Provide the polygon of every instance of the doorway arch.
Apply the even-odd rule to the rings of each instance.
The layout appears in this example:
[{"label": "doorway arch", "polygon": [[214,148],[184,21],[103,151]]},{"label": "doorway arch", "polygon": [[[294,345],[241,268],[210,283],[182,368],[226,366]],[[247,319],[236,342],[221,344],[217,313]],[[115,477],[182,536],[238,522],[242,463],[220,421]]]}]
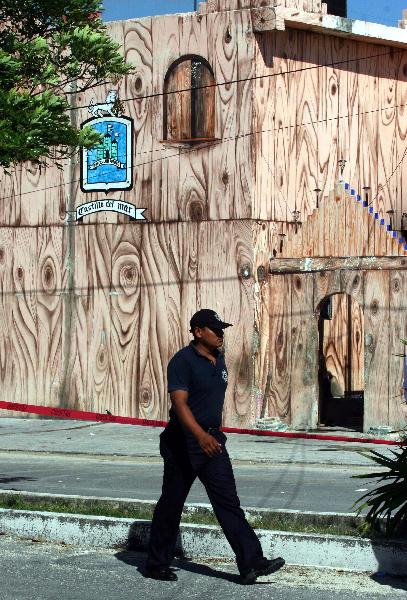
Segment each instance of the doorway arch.
[{"label": "doorway arch", "polygon": [[332,294],[323,298],[319,305],[318,316],[319,345],[318,356],[318,376],[319,396],[318,423],[320,427],[344,428],[363,431],[364,411],[364,316],[362,307],[352,295],[343,292]]}]

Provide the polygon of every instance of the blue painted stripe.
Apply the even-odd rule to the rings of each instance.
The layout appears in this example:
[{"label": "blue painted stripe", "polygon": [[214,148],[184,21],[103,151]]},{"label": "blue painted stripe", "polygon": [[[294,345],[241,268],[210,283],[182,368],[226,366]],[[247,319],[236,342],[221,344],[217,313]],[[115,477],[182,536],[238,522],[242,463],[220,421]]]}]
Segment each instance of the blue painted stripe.
[{"label": "blue painted stripe", "polygon": [[356,198],[357,202],[360,202],[361,200],[361,196],[358,194]]},{"label": "blue painted stripe", "polygon": [[363,206],[366,207],[368,207],[368,201],[366,200],[363,201]]},{"label": "blue painted stripe", "polygon": [[350,187],[349,183],[345,183],[345,188],[347,191]]},{"label": "blue painted stripe", "polygon": [[369,213],[372,214],[373,214],[374,210],[373,207],[369,207]]},{"label": "blue painted stripe", "polygon": [[387,231],[391,232],[389,231],[391,231],[391,227],[389,223],[386,227]]},{"label": "blue painted stripe", "polygon": [[380,225],[383,225],[381,226],[385,225],[385,219],[383,218],[381,218],[380,223]]},{"label": "blue painted stripe", "polygon": [[376,212],[374,215],[375,220],[378,220],[379,218],[379,213]]},{"label": "blue painted stripe", "polygon": [[353,197],[356,193],[357,192],[353,189],[351,189],[351,194]]},{"label": "blue painted stripe", "polygon": [[396,231],[392,231],[392,237],[394,238],[398,237],[396,236],[398,235]]}]

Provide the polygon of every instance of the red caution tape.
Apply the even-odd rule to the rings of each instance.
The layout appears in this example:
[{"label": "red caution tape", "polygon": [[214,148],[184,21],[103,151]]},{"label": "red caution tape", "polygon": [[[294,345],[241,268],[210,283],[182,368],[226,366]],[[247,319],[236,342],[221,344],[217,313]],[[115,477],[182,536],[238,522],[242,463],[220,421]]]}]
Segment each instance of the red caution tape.
[{"label": "red caution tape", "polygon": [[[47,407],[34,405],[0,401],[0,409],[24,412],[58,418],[127,424],[143,426],[164,427],[168,424],[165,421],[152,420],[128,417],[123,417],[107,414],[90,412],[68,409]],[[222,427],[222,431],[226,433],[233,433],[271,437],[277,437],[297,439],[312,439],[326,441],[349,442],[378,444],[393,445],[403,445],[399,442],[380,439],[363,438],[317,434],[294,432],[281,432],[253,429],[242,429],[227,427]]]},{"label": "red caution tape", "polygon": [[0,401],[0,409],[24,412],[66,419],[85,420],[103,422],[109,422],[126,424],[163,427],[167,424],[167,422],[127,417],[123,417],[100,413],[96,413],[69,409],[47,407],[34,405]]}]

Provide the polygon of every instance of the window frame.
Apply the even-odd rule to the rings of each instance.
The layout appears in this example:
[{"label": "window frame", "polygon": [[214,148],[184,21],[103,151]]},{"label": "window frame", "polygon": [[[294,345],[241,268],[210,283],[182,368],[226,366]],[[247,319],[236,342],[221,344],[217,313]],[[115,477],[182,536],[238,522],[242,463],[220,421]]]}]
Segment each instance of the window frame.
[{"label": "window frame", "polygon": [[[216,100],[216,95],[215,91],[216,83],[214,72],[211,65],[206,59],[199,55],[193,54],[188,54],[180,57],[170,65],[166,73],[164,80],[163,109],[163,138],[160,142],[166,145],[182,145],[201,144],[219,140],[215,136],[216,123],[215,122]],[[191,73],[191,87],[185,90],[190,92],[189,96],[190,108],[190,118],[189,129],[191,137],[187,138],[178,137],[174,138],[168,137],[168,119],[169,115],[168,100],[169,95],[175,92],[168,92],[168,85],[171,76],[178,67],[183,63],[191,61],[191,66],[194,61],[201,64],[207,69],[214,87],[213,96],[210,100],[212,104],[213,117],[212,130],[212,135],[205,137],[197,137],[194,133],[194,128],[196,128],[196,117],[197,93],[200,86],[193,87],[193,73]]]}]

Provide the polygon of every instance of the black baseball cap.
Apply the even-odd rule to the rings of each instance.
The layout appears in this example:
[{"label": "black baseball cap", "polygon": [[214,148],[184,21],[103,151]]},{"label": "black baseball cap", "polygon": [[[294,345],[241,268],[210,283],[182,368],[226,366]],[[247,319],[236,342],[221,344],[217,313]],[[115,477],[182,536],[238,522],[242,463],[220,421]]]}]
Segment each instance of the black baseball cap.
[{"label": "black baseball cap", "polygon": [[222,321],[219,316],[216,312],[210,309],[201,309],[193,315],[190,321],[191,332],[192,334],[195,327],[199,327],[201,328],[206,327],[216,329],[223,329],[232,326],[232,324]]}]

